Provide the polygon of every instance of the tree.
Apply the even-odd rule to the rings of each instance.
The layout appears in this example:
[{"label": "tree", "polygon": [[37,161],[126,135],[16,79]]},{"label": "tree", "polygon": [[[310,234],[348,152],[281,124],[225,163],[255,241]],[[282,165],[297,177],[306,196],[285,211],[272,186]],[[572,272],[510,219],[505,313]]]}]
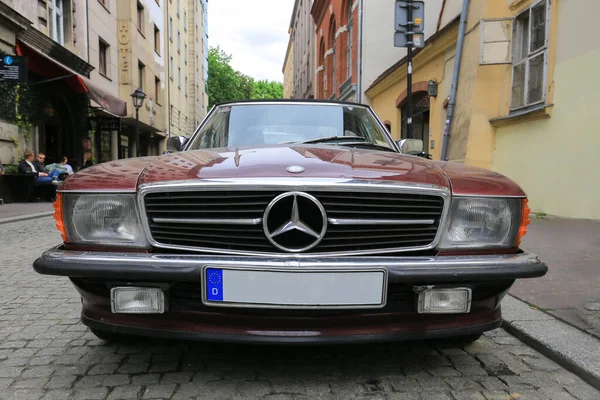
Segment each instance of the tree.
[{"label": "tree", "polygon": [[218,47],[209,49],[207,92],[209,99],[209,108],[216,104],[223,102],[230,101],[252,99],[275,99],[283,97],[283,85],[279,82],[263,80],[258,81],[233,69],[230,63],[232,57]]},{"label": "tree", "polygon": [[279,82],[264,80],[254,81],[252,97],[254,99],[259,99],[263,98],[268,99],[279,99],[283,98],[283,84]]},{"label": "tree", "polygon": [[207,88],[209,100],[209,108],[211,108],[214,104],[227,101],[241,99],[242,95],[239,83],[240,83],[239,74],[230,66],[231,56],[227,54],[218,47],[216,48],[210,48],[208,58],[208,75]]}]

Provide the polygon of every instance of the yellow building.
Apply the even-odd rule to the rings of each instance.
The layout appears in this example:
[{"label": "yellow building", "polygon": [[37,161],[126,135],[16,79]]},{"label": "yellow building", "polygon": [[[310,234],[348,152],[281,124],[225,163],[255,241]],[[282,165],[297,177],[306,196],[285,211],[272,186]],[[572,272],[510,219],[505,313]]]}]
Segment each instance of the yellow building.
[{"label": "yellow building", "polygon": [[171,136],[191,136],[206,114],[208,102],[205,92],[205,55],[206,43],[205,26],[206,0],[163,0],[165,11],[165,25],[167,29],[165,37],[166,48],[165,55],[167,63],[166,68],[167,74],[166,85],[168,133]]},{"label": "yellow building", "polygon": [[[600,60],[600,43],[592,39],[597,36],[595,17],[600,11],[600,3],[596,0],[580,0],[575,8],[565,0],[483,0],[470,2],[466,22],[463,51],[457,89],[456,106],[449,136],[448,159],[495,170],[515,180],[528,194],[532,211],[566,217],[600,219],[600,157],[595,153],[600,146],[600,136],[595,133],[593,115],[600,110],[599,84],[594,72]],[[447,0],[441,13],[437,32],[427,40],[424,48],[416,51],[413,68],[414,137],[422,138],[434,159],[440,159],[455,58],[462,0]],[[389,68],[366,90],[375,111],[388,123],[395,138],[405,137],[406,59]],[[437,89],[437,96],[427,94],[430,81]]]},{"label": "yellow building", "polygon": [[166,134],[164,84],[164,71],[163,40],[160,34],[163,30],[164,11],[155,0],[123,0],[117,2],[118,56],[118,76],[113,78],[118,81],[120,98],[127,101],[127,117],[122,119],[122,147],[126,149],[121,158],[138,156],[136,149],[136,111],[133,105],[131,94],[139,87],[147,96],[139,112],[140,138],[140,155],[156,155],[161,153],[164,145]]},{"label": "yellow building", "polygon": [[[294,67],[293,62],[294,46],[293,37],[294,36],[290,35],[286,54],[282,71],[284,76],[283,84],[284,88],[283,93],[283,98],[292,98],[294,85]],[[291,34],[291,28],[290,31]]]}]

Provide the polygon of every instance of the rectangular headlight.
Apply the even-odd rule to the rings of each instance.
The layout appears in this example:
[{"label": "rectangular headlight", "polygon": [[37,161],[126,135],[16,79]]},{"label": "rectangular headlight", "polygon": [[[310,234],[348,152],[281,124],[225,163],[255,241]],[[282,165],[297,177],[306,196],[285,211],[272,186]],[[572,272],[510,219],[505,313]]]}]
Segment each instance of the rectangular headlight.
[{"label": "rectangular headlight", "polygon": [[137,210],[135,194],[64,194],[62,198],[64,219],[69,240],[72,243],[131,247],[148,247],[148,243],[141,226]]},{"label": "rectangular headlight", "polygon": [[418,303],[418,313],[423,314],[448,314],[469,313],[471,306],[471,300],[472,296],[471,289],[467,288],[448,288],[446,289],[426,289],[419,294]]},{"label": "rectangular headlight", "polygon": [[457,197],[453,197],[450,209],[446,231],[443,233],[438,247],[442,249],[471,248],[509,248],[515,245],[520,226],[522,209],[522,199],[518,198]]},{"label": "rectangular headlight", "polygon": [[111,307],[113,313],[138,314],[162,314],[165,310],[164,294],[161,289],[155,288],[133,287],[115,287],[111,289]]}]

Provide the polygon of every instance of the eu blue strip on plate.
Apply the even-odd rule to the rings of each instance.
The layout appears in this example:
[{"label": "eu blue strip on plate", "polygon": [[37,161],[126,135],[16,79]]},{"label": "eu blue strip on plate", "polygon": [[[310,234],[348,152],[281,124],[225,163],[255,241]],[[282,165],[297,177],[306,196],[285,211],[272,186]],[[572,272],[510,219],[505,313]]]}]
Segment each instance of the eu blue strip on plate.
[{"label": "eu blue strip on plate", "polygon": [[219,269],[208,268],[205,270],[206,277],[207,301],[223,301],[223,270]]}]

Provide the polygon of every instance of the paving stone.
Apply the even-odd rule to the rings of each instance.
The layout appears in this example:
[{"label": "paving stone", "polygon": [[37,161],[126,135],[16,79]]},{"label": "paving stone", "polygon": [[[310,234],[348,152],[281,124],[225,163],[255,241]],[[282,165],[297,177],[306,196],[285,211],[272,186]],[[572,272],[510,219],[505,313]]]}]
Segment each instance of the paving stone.
[{"label": "paving stone", "polygon": [[176,388],[176,384],[170,384],[166,385],[153,385],[147,386],[143,394],[143,398],[146,399],[169,398],[172,396]]},{"label": "paving stone", "polygon": [[252,381],[250,382],[241,382],[238,384],[237,391],[251,398],[258,398],[265,395],[271,393],[271,388],[269,382],[261,381]]},{"label": "paving stone", "polygon": [[0,366],[0,378],[13,378],[17,377],[21,374],[24,369],[25,368],[19,367],[8,367]]},{"label": "paving stone", "polygon": [[466,390],[468,391],[452,391],[452,395],[455,400],[486,400],[486,398],[479,392],[470,391]]},{"label": "paving stone", "polygon": [[41,398],[45,394],[43,390],[37,389],[12,389],[5,394],[8,394],[7,398],[13,400],[37,400]]},{"label": "paving stone", "polygon": [[46,391],[45,395],[40,399],[44,400],[64,400],[69,399],[73,392],[72,390],[66,390],[62,389],[60,390],[52,390]]},{"label": "paving stone", "polygon": [[43,357],[34,357],[30,359],[28,363],[32,366],[40,366],[53,364],[56,359],[56,356],[45,356]]},{"label": "paving stone", "polygon": [[175,371],[177,368],[179,364],[178,362],[167,362],[165,363],[153,363],[150,368],[149,371],[150,373],[155,372],[168,372]]},{"label": "paving stone", "polygon": [[45,386],[49,379],[50,378],[31,378],[29,379],[20,379],[14,382],[15,383],[11,386],[14,388],[19,389],[32,389],[41,388]]},{"label": "paving stone", "polygon": [[101,400],[105,398],[108,393],[108,388],[94,388],[90,389],[74,390],[72,400]]},{"label": "paving stone", "polygon": [[142,386],[132,385],[122,386],[117,387],[112,391],[108,397],[108,400],[126,400],[137,399],[138,395],[142,390]]},{"label": "paving stone", "polygon": [[118,372],[121,373],[144,373],[148,371],[149,365],[148,363],[138,363],[136,364],[125,364],[118,368]]},{"label": "paving stone", "polygon": [[56,371],[57,367],[51,366],[37,366],[35,367],[29,368],[22,373],[21,377],[24,378],[44,377],[48,377],[51,375]]},{"label": "paving stone", "polygon": [[115,372],[119,367],[119,365],[117,364],[99,364],[90,368],[89,372],[88,370],[88,375],[98,375],[111,374]]},{"label": "paving stone", "polygon": [[73,383],[77,380],[77,376],[68,375],[66,376],[55,376],[51,377],[49,381],[44,388],[51,389],[59,389],[70,388]]},{"label": "paving stone", "polygon": [[509,400],[514,400],[514,397],[511,399],[510,394],[508,391],[497,390],[495,391],[483,391],[482,393],[485,399],[490,400]]},{"label": "paving stone", "polygon": [[111,387],[129,385],[131,382],[130,376],[127,374],[113,374],[105,377],[103,384],[104,386],[108,386]]},{"label": "paving stone", "polygon": [[13,379],[11,378],[0,378],[0,390],[6,389],[7,388],[13,383]]},{"label": "paving stone", "polygon": [[178,373],[168,373],[163,376],[161,380],[161,384],[177,383],[184,384],[182,383],[187,383],[191,381],[193,374],[191,373],[184,372],[180,372]]},{"label": "paving stone", "polygon": [[132,384],[137,385],[144,385],[142,386],[150,385],[154,385],[158,384],[160,379],[160,375],[158,374],[144,374],[142,375],[132,376]]}]

